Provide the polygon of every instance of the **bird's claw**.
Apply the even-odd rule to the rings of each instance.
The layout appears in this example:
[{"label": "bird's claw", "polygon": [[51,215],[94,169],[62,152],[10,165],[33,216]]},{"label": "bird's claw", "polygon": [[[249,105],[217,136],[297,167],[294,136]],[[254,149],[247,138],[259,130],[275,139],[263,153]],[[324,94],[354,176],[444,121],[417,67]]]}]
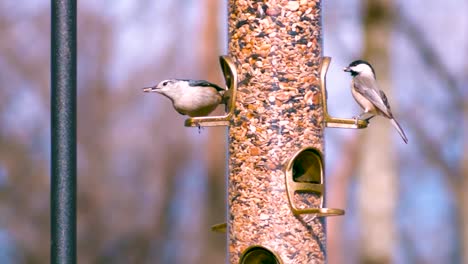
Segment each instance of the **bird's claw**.
[{"label": "bird's claw", "polygon": [[355,123],[353,124],[357,125],[358,124],[359,116],[355,116],[353,118],[355,121]]},{"label": "bird's claw", "polygon": [[200,135],[201,133],[201,131],[205,128],[203,127],[199,124],[198,124],[197,128],[198,126],[198,131]]}]

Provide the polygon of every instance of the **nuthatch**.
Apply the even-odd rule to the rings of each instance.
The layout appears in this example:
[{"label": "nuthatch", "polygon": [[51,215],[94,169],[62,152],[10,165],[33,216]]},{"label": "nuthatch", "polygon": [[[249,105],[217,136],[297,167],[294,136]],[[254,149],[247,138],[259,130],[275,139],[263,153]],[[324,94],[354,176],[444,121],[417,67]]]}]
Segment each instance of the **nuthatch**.
[{"label": "nuthatch", "polygon": [[144,92],[155,92],[165,96],[171,100],[175,109],[178,113],[192,117],[208,116],[220,103],[224,103],[223,97],[226,90],[215,84],[202,80],[169,79],[161,82],[155,86],[142,88]]},{"label": "nuthatch", "polygon": [[365,111],[356,117],[356,121],[363,116],[367,114],[371,116],[366,119],[368,120],[377,115],[381,115],[389,119],[400,135],[406,144],[408,140],[403,130],[392,114],[388,100],[384,92],[378,88],[374,69],[372,67],[368,62],[361,60],[355,60],[347,67],[343,71],[350,72],[353,77],[351,84],[352,95],[357,102]]}]

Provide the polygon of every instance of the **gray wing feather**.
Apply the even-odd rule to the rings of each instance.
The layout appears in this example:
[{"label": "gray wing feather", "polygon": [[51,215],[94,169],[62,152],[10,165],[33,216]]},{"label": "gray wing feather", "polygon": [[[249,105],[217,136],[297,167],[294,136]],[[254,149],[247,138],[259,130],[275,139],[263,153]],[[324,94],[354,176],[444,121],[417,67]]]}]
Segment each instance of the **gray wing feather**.
[{"label": "gray wing feather", "polygon": [[364,78],[357,75],[354,79],[354,86],[355,90],[366,98],[379,110],[385,115],[391,119],[392,115],[390,109],[387,98],[383,92],[383,91],[379,90],[375,79],[368,78]]},{"label": "gray wing feather", "polygon": [[218,91],[224,91],[226,90],[213,83],[203,80],[186,80],[188,81],[190,86],[194,86],[209,87],[215,88]]},{"label": "gray wing feather", "polygon": [[385,94],[382,90],[379,90],[380,95],[384,104],[385,105],[387,110],[387,114],[389,118],[393,118],[393,116],[391,110],[390,105],[387,98]]}]

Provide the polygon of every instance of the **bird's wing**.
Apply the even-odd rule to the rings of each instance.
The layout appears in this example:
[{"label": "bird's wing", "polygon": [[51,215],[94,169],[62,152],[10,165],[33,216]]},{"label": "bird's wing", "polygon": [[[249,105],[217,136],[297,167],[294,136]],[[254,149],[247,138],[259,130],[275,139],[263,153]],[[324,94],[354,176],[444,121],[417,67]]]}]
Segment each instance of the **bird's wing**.
[{"label": "bird's wing", "polygon": [[375,79],[368,78],[364,78],[357,75],[354,79],[354,87],[356,91],[366,98],[379,110],[385,115],[391,119],[392,116],[386,95],[382,91],[378,89],[377,83]]},{"label": "bird's wing", "polygon": [[187,80],[191,86],[211,87],[216,89],[218,91],[224,91],[226,90],[213,83],[203,80]]},{"label": "bird's wing", "polygon": [[387,98],[385,94],[382,90],[379,90],[379,93],[385,106],[386,106],[388,116],[391,118],[393,118],[393,116],[391,110],[390,105]]}]

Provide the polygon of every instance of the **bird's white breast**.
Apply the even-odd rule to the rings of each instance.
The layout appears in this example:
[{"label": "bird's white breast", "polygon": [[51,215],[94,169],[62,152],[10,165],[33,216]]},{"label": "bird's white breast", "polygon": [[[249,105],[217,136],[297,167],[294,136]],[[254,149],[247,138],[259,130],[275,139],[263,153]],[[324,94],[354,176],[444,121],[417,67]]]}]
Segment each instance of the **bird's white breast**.
[{"label": "bird's white breast", "polygon": [[178,111],[191,116],[203,116],[207,115],[213,111],[220,103],[222,99],[220,94],[214,88],[206,87],[186,87],[184,91],[177,100],[174,100],[174,106]]},{"label": "bird's white breast", "polygon": [[354,87],[354,83],[352,81],[351,90],[352,94],[354,98],[365,112],[370,113],[377,114],[377,110],[370,100],[369,100],[359,93],[358,93]]}]

